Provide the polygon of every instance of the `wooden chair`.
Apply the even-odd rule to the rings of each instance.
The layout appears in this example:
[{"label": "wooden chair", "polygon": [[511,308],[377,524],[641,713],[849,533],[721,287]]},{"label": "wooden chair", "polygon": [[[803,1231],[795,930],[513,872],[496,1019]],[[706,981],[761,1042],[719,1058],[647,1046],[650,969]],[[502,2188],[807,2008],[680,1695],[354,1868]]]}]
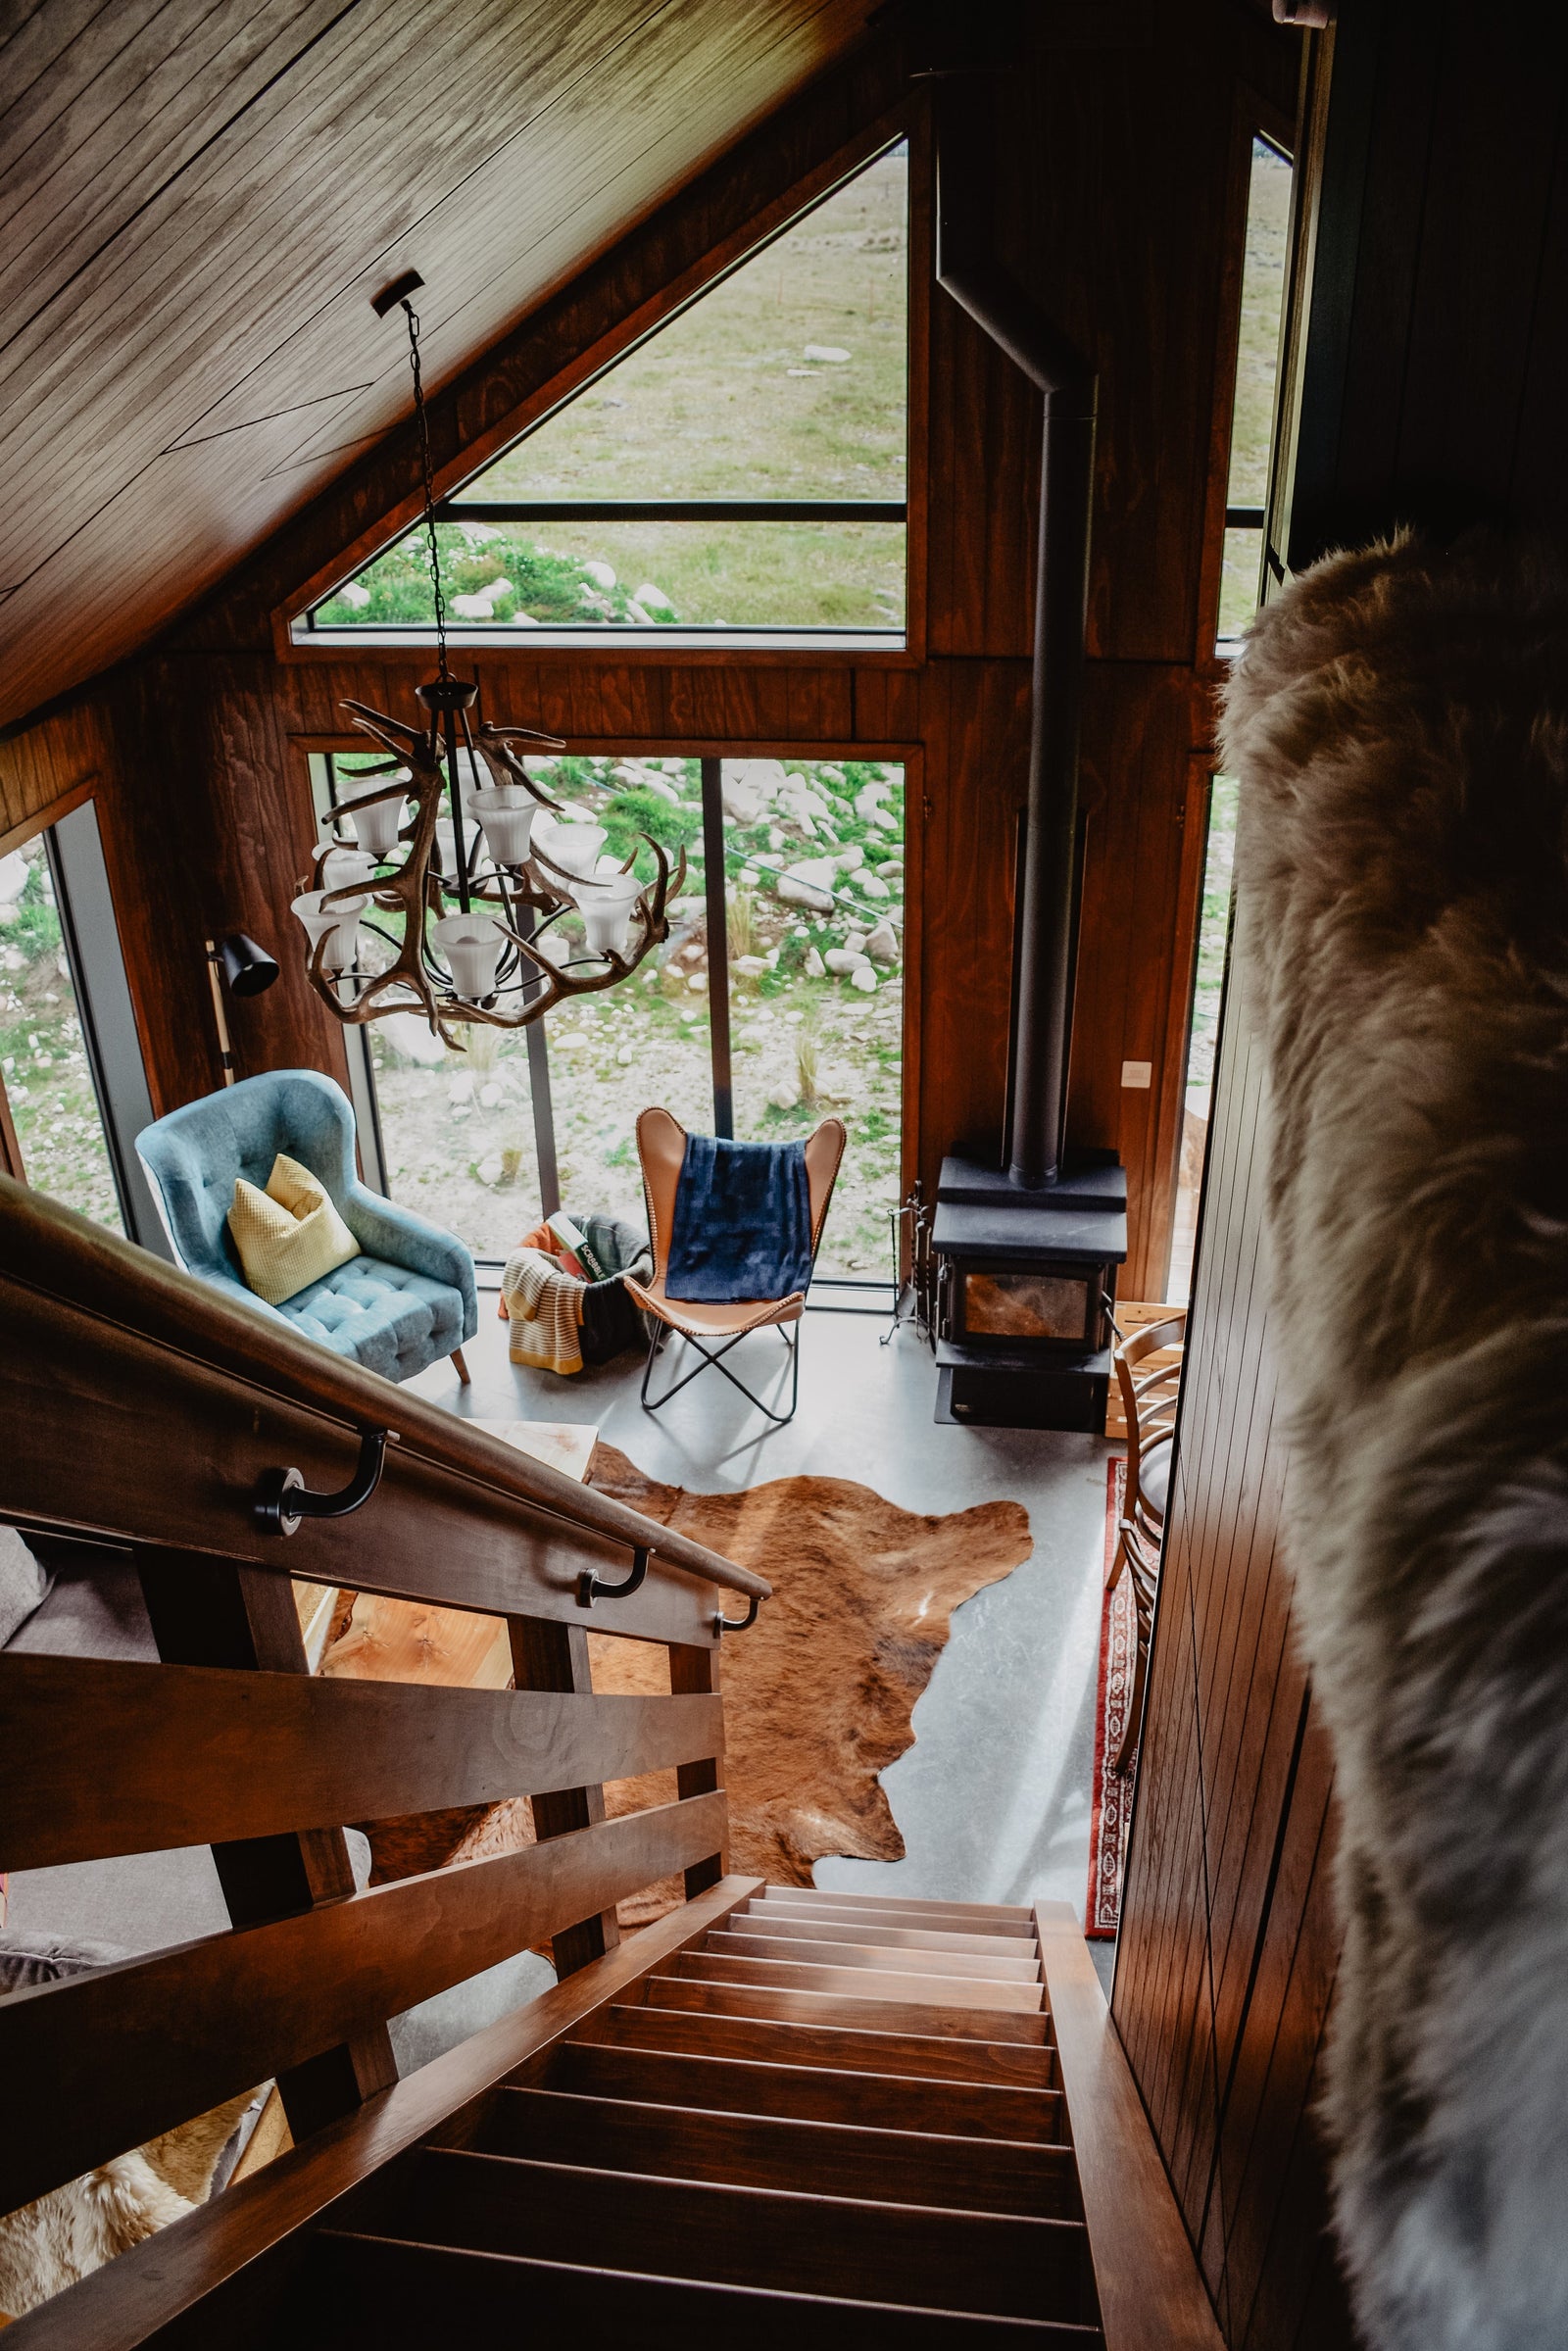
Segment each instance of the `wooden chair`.
[{"label": "wooden chair", "polygon": [[[665,1272],[676,1192],[685,1150],[686,1129],[663,1107],[648,1107],[639,1116],[636,1130],[655,1263],[654,1279],[646,1286],[626,1277],[626,1289],[656,1321],[642,1383],[641,1399],[645,1408],[655,1412],[709,1366],[717,1369],[766,1417],[781,1427],[793,1418],[798,1399],[798,1325],[806,1303],[804,1291],[776,1300],[709,1303],[671,1299],[665,1292]],[[775,1412],[751,1392],[722,1359],[749,1333],[767,1326],[777,1327],[791,1357],[791,1401],[787,1412]],[[845,1122],[833,1116],[823,1121],[806,1143],[812,1256],[818,1248],[847,1138]],[[648,1392],[653,1367],[671,1331],[696,1347],[703,1361],[651,1402]]]},{"label": "wooden chair", "polygon": [[[1118,1775],[1126,1771],[1137,1748],[1147,1687],[1148,1666],[1174,1444],[1174,1427],[1180,1388],[1187,1308],[1182,1306],[1160,1320],[1138,1329],[1118,1344],[1113,1356],[1127,1432],[1126,1487],[1115,1550],[1105,1587],[1112,1591],[1124,1571],[1132,1577],[1137,1624],[1135,1679],[1126,1726],[1114,1768]],[[1138,1367],[1155,1356],[1162,1359],[1141,1372]]]}]

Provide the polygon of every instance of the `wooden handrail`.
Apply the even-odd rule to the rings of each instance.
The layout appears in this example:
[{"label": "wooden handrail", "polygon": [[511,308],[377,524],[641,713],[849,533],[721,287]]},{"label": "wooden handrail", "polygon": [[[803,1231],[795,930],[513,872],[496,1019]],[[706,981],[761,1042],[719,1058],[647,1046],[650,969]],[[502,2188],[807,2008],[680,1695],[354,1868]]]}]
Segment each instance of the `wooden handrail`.
[{"label": "wooden handrail", "polygon": [[[335,1447],[338,1458],[357,1450],[359,1436],[376,1427],[396,1432],[399,1474],[435,1468],[606,1548],[654,1548],[658,1572],[676,1571],[721,1589],[765,1598],[772,1590],[764,1579],[606,1495],[589,1489],[263,1315],[228,1301],[217,1288],[182,1273],[34,1191],[0,1176],[0,1351],[14,1311],[26,1323],[29,1347],[39,1317],[24,1312],[24,1296],[74,1309],[103,1329],[118,1328],[214,1374],[320,1418],[326,1440],[352,1438]],[[282,1559],[280,1543],[255,1547],[237,1536],[225,1548],[282,1573],[309,1574],[302,1557]],[[0,1517],[7,1507],[5,1461],[0,1457]]]}]

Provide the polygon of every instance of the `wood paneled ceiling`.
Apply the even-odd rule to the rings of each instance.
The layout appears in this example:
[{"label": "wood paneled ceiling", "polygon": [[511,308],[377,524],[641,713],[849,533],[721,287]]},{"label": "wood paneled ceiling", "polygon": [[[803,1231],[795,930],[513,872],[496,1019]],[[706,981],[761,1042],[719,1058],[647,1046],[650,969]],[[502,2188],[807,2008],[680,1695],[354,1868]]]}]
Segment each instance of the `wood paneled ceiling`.
[{"label": "wood paneled ceiling", "polygon": [[419,269],[427,382],[445,381],[857,39],[872,0],[0,0],[0,723],[9,722],[141,646],[406,412],[410,396],[404,319],[376,320],[369,296],[407,267]]}]

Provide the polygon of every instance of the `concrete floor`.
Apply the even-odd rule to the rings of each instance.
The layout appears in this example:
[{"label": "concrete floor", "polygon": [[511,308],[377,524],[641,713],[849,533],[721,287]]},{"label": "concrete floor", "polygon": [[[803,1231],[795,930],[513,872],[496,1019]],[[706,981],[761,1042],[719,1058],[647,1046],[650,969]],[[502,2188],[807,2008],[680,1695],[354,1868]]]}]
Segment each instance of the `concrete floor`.
[{"label": "concrete floor", "polygon": [[[638,1404],[641,1362],[630,1357],[568,1380],[510,1364],[493,1293],[481,1293],[479,1336],[465,1349],[473,1384],[464,1391],[449,1364],[434,1367],[410,1386],[458,1413],[591,1422],[649,1475],[703,1492],[735,1491],[797,1472],[858,1479],[903,1507],[932,1514],[1007,1496],[1026,1505],[1035,1544],[1029,1561],[956,1612],[948,1645],[913,1715],[916,1742],[884,1776],[885,1788],[907,1850],[896,1865],[826,1857],[815,1866],[816,1885],[835,1890],[1012,1903],[1064,1899],[1084,1915],[1103,1536],[1106,1444],[1081,1436],[937,1427],[931,1419],[936,1376],[928,1349],[907,1330],[881,1348],[885,1320],[812,1311],[803,1323],[800,1410],[790,1427],[772,1431],[720,1377],[708,1372],[655,1419]],[[747,1340],[734,1360],[753,1386],[782,1401],[785,1351],[773,1332]],[[1091,1946],[1104,1976],[1110,1947]]]}]

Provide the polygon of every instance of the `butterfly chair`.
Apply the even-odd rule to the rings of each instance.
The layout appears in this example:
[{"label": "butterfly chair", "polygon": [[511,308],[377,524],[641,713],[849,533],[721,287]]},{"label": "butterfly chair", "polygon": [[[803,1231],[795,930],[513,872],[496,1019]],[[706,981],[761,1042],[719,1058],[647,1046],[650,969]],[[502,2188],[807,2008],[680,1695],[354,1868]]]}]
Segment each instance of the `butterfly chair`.
[{"label": "butterfly chair", "polygon": [[[641,1112],[636,1129],[655,1265],[653,1279],[645,1286],[626,1276],[625,1288],[654,1322],[640,1396],[645,1408],[655,1412],[707,1368],[715,1368],[772,1422],[781,1426],[793,1418],[797,1403],[799,1372],[798,1326],[806,1303],[803,1291],[775,1300],[698,1302],[670,1298],[665,1292],[665,1272],[677,1189],[685,1151],[686,1131],[668,1110],[654,1106]],[[749,1389],[722,1359],[749,1333],[769,1326],[776,1327],[791,1357],[791,1397],[788,1412],[775,1412]],[[805,1143],[812,1255],[814,1260],[847,1139],[844,1121],[828,1117]],[[648,1392],[654,1366],[672,1331],[695,1347],[704,1359],[652,1402]]]},{"label": "butterfly chair", "polygon": [[1131,1576],[1136,1615],[1135,1676],[1126,1727],[1114,1767],[1117,1776],[1126,1772],[1139,1742],[1174,1444],[1174,1431],[1182,1369],[1187,1309],[1183,1307],[1129,1334],[1115,1348],[1114,1361],[1127,1432],[1126,1483],[1116,1548],[1105,1589],[1112,1590],[1124,1572]]}]

